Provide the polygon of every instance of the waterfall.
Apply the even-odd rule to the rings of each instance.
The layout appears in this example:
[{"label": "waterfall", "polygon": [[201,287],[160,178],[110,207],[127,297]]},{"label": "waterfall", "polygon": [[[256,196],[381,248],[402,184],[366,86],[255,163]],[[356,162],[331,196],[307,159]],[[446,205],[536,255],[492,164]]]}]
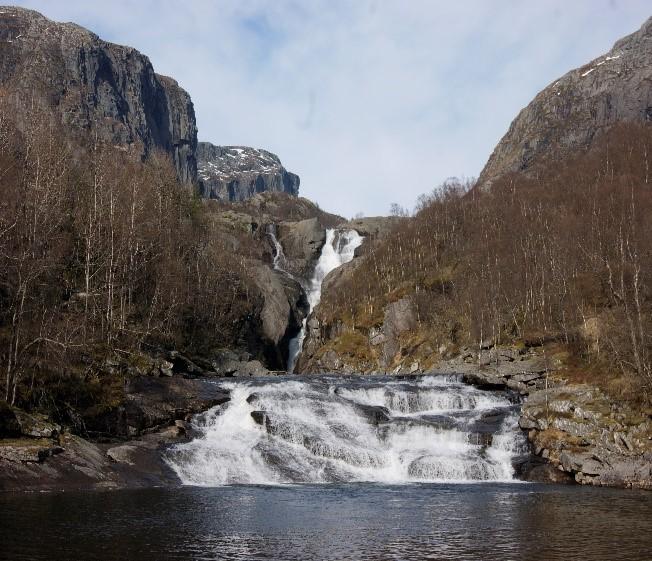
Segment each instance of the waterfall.
[{"label": "waterfall", "polygon": [[323,281],[330,272],[353,259],[355,250],[360,246],[364,238],[354,230],[345,230],[327,229],[325,242],[311,278],[306,288],[306,293],[309,306],[308,315],[304,318],[300,332],[289,342],[289,356],[287,369],[288,373],[292,373],[299,355],[302,349],[304,340],[306,335],[307,321],[314,308],[318,305],[321,297],[321,289]]},{"label": "waterfall", "polygon": [[276,225],[272,224],[268,224],[266,228],[266,233],[270,238],[274,247],[273,266],[274,269],[290,274],[281,266],[285,263],[285,257],[282,245],[278,240],[276,234]]},{"label": "waterfall", "polygon": [[265,484],[354,482],[358,481],[390,483],[433,482],[509,481],[513,479],[513,461],[524,451],[525,441],[517,425],[518,410],[504,394],[484,391],[466,385],[456,376],[426,376],[405,380],[385,377],[321,376],[308,379],[275,379],[221,383],[222,387],[230,391],[230,401],[196,417],[193,423],[197,438],[168,450],[168,462],[184,484],[210,486],[241,483]]}]

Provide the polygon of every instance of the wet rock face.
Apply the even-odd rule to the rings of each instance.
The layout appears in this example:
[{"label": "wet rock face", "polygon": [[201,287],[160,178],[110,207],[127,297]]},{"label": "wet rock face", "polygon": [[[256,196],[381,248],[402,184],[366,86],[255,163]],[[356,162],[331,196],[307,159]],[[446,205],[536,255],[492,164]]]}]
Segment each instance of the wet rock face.
[{"label": "wet rock face", "polygon": [[496,147],[480,176],[479,183],[489,185],[492,181],[506,172],[527,171],[535,164],[547,158],[558,159],[579,149],[587,148],[602,130],[619,121],[648,122],[652,117],[652,17],[637,32],[618,41],[610,52],[577,69],[572,70],[538,94],[535,98],[512,122],[508,131]]},{"label": "wet rock face", "polygon": [[37,12],[6,6],[0,15],[0,85],[19,125],[23,127],[35,109],[40,110],[71,130],[80,130],[96,135],[100,140],[132,152],[137,157],[145,157],[154,150],[161,150],[172,157],[180,182],[196,182],[196,160],[197,130],[193,105],[188,94],[173,79],[156,74],[148,58],[132,48],[105,42],[93,33],[75,24],[52,22]]},{"label": "wet rock face", "polygon": [[298,196],[300,180],[298,176],[286,170],[276,155],[264,150],[240,146],[218,146],[205,142],[200,142],[197,149],[198,177],[201,195],[207,198],[229,201],[243,201],[263,192],[284,192],[294,196]]}]

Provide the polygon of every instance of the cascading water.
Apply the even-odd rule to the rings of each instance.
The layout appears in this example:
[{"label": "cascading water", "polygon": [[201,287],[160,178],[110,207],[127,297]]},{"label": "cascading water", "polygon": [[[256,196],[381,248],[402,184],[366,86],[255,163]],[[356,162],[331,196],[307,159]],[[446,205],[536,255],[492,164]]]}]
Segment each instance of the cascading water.
[{"label": "cascading water", "polygon": [[354,230],[346,230],[326,229],[326,239],[312,277],[305,288],[309,307],[308,315],[303,321],[300,331],[289,343],[289,356],[287,369],[288,373],[292,373],[299,355],[302,349],[306,333],[307,319],[318,304],[321,297],[321,289],[323,281],[328,274],[338,267],[353,260],[355,249],[361,245],[364,238]]},{"label": "cascading water", "polygon": [[241,483],[259,484],[353,482],[357,481],[390,483],[429,482],[509,481],[513,479],[513,460],[524,451],[524,440],[518,427],[516,407],[502,394],[482,391],[463,384],[457,376],[423,376],[409,380],[375,377],[322,377],[221,383],[231,394],[231,400],[197,417],[193,423],[198,438],[169,450],[168,461],[184,484],[209,486]]},{"label": "cascading water", "polygon": [[274,249],[273,264],[273,268],[280,271],[287,272],[282,266],[285,262],[285,257],[282,245],[278,240],[276,234],[276,226],[273,224],[269,224],[266,229],[266,232],[272,242]]}]

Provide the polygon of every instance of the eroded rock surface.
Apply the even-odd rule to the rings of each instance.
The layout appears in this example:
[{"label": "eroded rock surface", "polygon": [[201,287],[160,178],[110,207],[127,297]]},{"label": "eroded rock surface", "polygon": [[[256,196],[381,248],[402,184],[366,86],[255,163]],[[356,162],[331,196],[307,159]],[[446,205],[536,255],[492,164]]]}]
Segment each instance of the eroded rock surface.
[{"label": "eroded rock surface", "polygon": [[535,453],[544,458],[559,470],[572,475],[576,482],[584,484],[652,489],[652,420],[647,416],[633,410],[625,404],[614,404],[599,389],[583,385],[566,385],[532,392],[523,405],[520,426],[527,431]]},{"label": "eroded rock surface", "polygon": [[282,265],[283,269],[303,279],[308,279],[311,275],[326,239],[326,229],[320,222],[317,217],[294,222],[281,222],[277,227],[277,237],[283,248],[285,259]]}]

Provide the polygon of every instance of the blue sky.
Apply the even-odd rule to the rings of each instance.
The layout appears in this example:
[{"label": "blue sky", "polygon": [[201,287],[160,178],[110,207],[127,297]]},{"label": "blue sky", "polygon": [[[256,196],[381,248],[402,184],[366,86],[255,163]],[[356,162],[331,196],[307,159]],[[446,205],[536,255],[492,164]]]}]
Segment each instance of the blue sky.
[{"label": "blue sky", "polygon": [[55,20],[78,22],[107,40],[133,46],[149,56],[158,72],[174,77],[192,96],[197,114],[200,140],[265,148],[278,154],[286,167],[302,176],[301,194],[318,202],[322,208],[349,217],[359,212],[369,216],[387,213],[392,202],[411,208],[419,194],[429,191],[450,176],[477,176],[510,122],[538,91],[569,70],[605,53],[619,37],[635,31],[652,12],[649,0],[549,0],[537,2],[520,0],[267,0],[138,0],[23,0],[16,4],[36,9]]}]

